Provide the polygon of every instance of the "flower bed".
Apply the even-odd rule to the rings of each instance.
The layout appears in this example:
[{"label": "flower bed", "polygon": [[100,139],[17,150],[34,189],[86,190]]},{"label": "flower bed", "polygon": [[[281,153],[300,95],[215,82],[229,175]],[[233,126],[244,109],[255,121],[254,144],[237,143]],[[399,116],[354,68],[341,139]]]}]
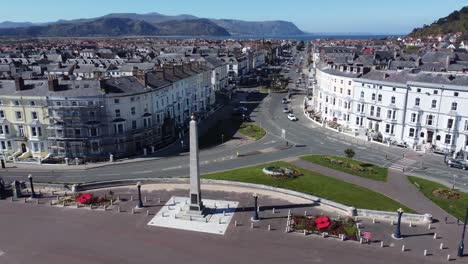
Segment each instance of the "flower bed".
[{"label": "flower bed", "polygon": [[314,234],[319,235],[323,233],[328,233],[328,236],[339,238],[342,234],[346,240],[352,240],[357,241],[357,236],[358,230],[356,226],[356,222],[352,218],[338,219],[330,219],[329,217],[325,216],[308,217],[302,216],[291,216],[290,226],[290,230],[297,232],[304,233],[304,231]]},{"label": "flower bed", "polygon": [[344,161],[340,159],[336,159],[329,157],[326,156],[322,158],[324,159],[324,160],[332,164],[336,164],[341,166],[345,168],[348,168],[355,171],[370,174],[374,174],[375,172],[373,168],[371,167],[364,167],[360,165],[347,162]]},{"label": "flower bed", "polygon": [[457,200],[460,198],[460,194],[457,192],[456,191],[444,188],[441,188],[434,190],[433,193],[434,196],[439,198],[452,201]]},{"label": "flower bed", "polygon": [[91,193],[77,193],[72,195],[61,197],[58,200],[58,204],[62,204],[66,206],[75,205],[89,205],[99,207],[105,207],[111,205],[111,204],[113,200],[113,193],[109,191],[109,195],[105,194],[102,196],[97,196]]},{"label": "flower bed", "polygon": [[262,170],[264,174],[271,176],[272,176],[273,179],[293,179],[303,175],[299,172],[300,171],[290,168],[284,168],[280,167],[270,166],[271,167],[267,167]]}]

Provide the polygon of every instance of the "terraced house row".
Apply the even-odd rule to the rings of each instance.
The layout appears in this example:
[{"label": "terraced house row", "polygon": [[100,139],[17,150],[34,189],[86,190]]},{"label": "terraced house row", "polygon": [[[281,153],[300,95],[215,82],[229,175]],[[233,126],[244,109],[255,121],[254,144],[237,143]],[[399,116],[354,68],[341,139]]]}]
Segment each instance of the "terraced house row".
[{"label": "terraced house row", "polygon": [[[191,113],[197,113],[198,118],[203,118],[213,113],[216,100],[212,81],[219,81],[211,75],[217,73],[205,63],[194,62],[178,65],[167,65],[148,72],[139,72],[134,76],[96,80],[73,80],[59,79],[53,76],[43,80],[24,80],[20,77],[13,80],[0,80],[0,150],[7,160],[24,160],[33,159],[41,161],[54,158],[75,158],[95,160],[102,158],[108,158],[110,154],[124,156],[154,151],[178,138],[184,130]],[[220,87],[225,84],[215,84]]]},{"label": "terraced house row", "polygon": [[410,68],[393,70],[356,64],[338,63],[322,63],[317,65],[315,75],[317,83],[314,88],[314,97],[309,103],[313,109],[312,116],[317,120],[338,127],[343,130],[350,130],[355,133],[366,134],[375,139],[384,143],[405,143],[410,147],[421,150],[435,150],[447,153],[455,153],[466,158],[468,151],[468,76],[465,72],[425,71],[418,68]]}]

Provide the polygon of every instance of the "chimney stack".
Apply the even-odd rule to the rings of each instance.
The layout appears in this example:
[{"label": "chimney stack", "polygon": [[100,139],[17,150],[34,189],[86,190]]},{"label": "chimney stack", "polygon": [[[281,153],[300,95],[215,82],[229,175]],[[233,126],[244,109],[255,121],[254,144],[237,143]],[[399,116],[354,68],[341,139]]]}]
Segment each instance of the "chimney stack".
[{"label": "chimney stack", "polygon": [[15,83],[16,91],[20,91],[24,90],[24,79],[22,77],[19,77],[15,78]]},{"label": "chimney stack", "polygon": [[384,73],[384,79],[390,78],[388,77],[391,76],[387,73]]},{"label": "chimney stack", "polygon": [[48,81],[48,90],[53,92],[58,90],[59,84],[58,79],[54,76],[49,76]]}]

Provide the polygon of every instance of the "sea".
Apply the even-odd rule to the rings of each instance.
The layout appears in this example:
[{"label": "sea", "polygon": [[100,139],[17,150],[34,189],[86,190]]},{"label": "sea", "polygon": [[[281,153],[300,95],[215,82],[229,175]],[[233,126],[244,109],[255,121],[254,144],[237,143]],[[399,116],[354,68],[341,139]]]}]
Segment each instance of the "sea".
[{"label": "sea", "polygon": [[400,37],[404,35],[396,35],[374,34],[305,34],[303,35],[247,35],[225,36],[192,36],[194,37],[186,36],[166,36],[160,38],[177,39],[194,39],[192,38],[201,39],[215,39],[230,40],[228,39],[236,40],[259,39],[268,39],[285,40],[310,41],[320,39],[331,39],[340,40],[353,39],[357,40],[376,39],[382,39],[390,37]]}]

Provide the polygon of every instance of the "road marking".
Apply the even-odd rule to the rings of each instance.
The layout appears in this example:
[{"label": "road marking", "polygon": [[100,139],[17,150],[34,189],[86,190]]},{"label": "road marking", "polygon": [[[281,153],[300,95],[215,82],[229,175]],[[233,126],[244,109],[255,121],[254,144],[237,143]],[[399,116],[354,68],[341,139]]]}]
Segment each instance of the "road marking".
[{"label": "road marking", "polygon": [[119,176],[122,174],[102,174],[99,176]]},{"label": "road marking", "polygon": [[130,173],[134,175],[139,174],[145,174],[152,173],[152,171],[143,171],[139,172],[136,172]]},{"label": "road marking", "polygon": [[203,161],[199,164],[202,165],[206,165],[210,163],[210,161]]},{"label": "road marking", "polygon": [[360,146],[356,146],[356,148],[365,150],[368,148]]},{"label": "road marking", "polygon": [[264,143],[264,145],[273,144],[277,142],[275,141],[272,141]]},{"label": "road marking", "polygon": [[0,249],[0,257],[4,255],[6,253],[4,251]]},{"label": "road marking", "polygon": [[161,170],[164,171],[174,170],[181,169],[182,168],[181,164],[180,166],[165,168]]}]

